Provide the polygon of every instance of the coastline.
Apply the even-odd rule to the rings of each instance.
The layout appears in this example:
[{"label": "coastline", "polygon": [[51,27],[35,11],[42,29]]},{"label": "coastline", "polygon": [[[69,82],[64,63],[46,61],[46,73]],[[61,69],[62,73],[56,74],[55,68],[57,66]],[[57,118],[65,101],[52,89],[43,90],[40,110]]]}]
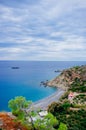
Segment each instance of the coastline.
[{"label": "coastline", "polygon": [[[36,110],[40,109],[44,111],[47,110],[48,106],[52,103],[54,102],[58,102],[61,97],[66,91],[65,90],[61,88],[57,88],[57,91],[55,92],[51,95],[47,97],[37,101],[33,103],[32,103],[31,107],[26,110],[28,112],[31,110],[35,109]],[[13,118],[15,118],[15,116],[13,116],[12,112],[6,112],[7,114]]]},{"label": "coastline", "polygon": [[65,92],[66,91],[60,88],[58,88],[56,92],[55,92],[51,95],[45,98],[33,103],[32,107],[35,109],[47,110],[48,106],[53,102],[58,102],[60,98]]}]

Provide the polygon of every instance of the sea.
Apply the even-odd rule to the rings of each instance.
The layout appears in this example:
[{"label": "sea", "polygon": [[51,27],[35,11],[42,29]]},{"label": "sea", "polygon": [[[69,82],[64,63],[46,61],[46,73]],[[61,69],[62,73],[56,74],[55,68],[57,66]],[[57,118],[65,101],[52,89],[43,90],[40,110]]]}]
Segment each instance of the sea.
[{"label": "sea", "polygon": [[[56,92],[57,89],[55,88],[41,85],[41,81],[45,81],[50,80],[54,78],[60,74],[60,72],[57,72],[56,74],[55,70],[61,70],[69,68],[75,66],[82,65],[86,65],[86,61],[0,61],[0,111],[10,111],[10,109],[8,107],[8,102],[10,99],[14,99],[17,96],[24,96],[26,99],[31,101],[34,102],[49,96],[55,92]],[[19,68],[14,68],[17,67]]]}]

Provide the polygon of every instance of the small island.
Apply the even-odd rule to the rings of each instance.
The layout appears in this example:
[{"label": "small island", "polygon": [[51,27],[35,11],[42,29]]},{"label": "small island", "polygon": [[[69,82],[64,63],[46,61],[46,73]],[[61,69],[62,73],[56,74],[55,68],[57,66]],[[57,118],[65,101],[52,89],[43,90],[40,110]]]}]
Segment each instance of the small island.
[{"label": "small island", "polygon": [[56,87],[58,91],[52,95],[44,99],[34,103],[30,102],[32,101],[27,101],[24,97],[20,96],[21,97],[16,97],[8,102],[8,105],[11,110],[11,112],[1,112],[0,115],[0,126],[1,130],[5,129],[7,130],[12,129],[17,130],[15,129],[28,130],[77,130],[85,130],[86,128],[86,65],[82,66],[75,66],[71,68],[63,70],[58,76],[50,81],[46,80],[46,82],[42,81],[41,83],[48,86],[52,87]]},{"label": "small island", "polygon": [[62,72],[62,70],[56,70],[53,72],[57,73]]},{"label": "small island", "polygon": [[10,68],[12,69],[19,69],[21,67],[14,66],[12,67]]}]

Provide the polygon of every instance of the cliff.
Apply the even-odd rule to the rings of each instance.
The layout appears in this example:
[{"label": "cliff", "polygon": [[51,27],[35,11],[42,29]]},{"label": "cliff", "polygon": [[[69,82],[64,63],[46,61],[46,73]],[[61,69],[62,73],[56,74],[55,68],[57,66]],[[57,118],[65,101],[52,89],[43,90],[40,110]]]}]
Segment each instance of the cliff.
[{"label": "cliff", "polygon": [[48,86],[58,87],[62,88],[66,90],[72,86],[70,85],[74,83],[74,81],[78,80],[82,83],[84,81],[86,81],[86,65],[81,65],[83,66],[77,66],[64,70],[60,73],[60,75],[48,82],[47,83]]}]

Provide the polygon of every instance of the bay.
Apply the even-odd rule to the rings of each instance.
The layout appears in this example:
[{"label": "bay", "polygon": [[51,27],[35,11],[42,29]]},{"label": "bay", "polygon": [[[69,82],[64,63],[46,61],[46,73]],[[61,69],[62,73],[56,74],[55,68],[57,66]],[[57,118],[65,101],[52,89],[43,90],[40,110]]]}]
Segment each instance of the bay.
[{"label": "bay", "polygon": [[[56,73],[53,71],[57,70],[61,70],[72,67],[72,66],[81,65],[85,65],[86,63],[86,61],[51,61],[0,61],[0,109],[1,111],[6,110],[4,111],[9,111],[8,106],[8,101],[16,96],[22,96],[26,97],[27,100],[30,100],[34,102],[44,98],[51,95],[52,94],[56,91],[56,88],[55,88],[40,86],[40,82],[43,81],[50,80],[57,76],[60,73]],[[12,67],[20,67],[17,69],[12,69]]]}]

